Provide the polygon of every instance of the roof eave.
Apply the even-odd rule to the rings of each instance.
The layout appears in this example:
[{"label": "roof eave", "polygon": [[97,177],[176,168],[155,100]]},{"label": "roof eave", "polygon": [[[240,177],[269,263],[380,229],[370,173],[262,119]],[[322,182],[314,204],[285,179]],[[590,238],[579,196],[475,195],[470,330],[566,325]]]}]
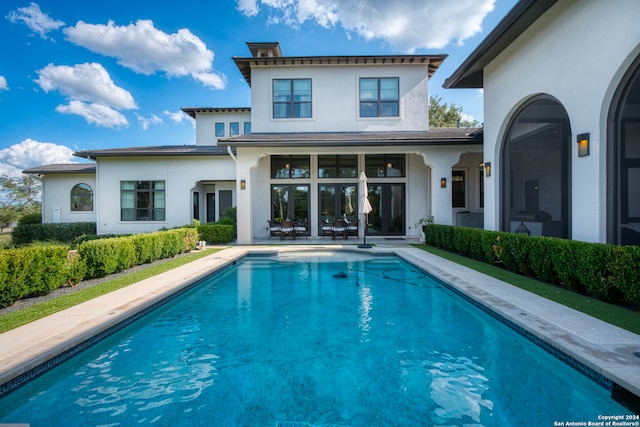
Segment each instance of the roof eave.
[{"label": "roof eave", "polygon": [[478,46],[444,83],[443,88],[483,88],[483,69],[512,43],[558,0],[520,0],[498,24],[494,29]]}]

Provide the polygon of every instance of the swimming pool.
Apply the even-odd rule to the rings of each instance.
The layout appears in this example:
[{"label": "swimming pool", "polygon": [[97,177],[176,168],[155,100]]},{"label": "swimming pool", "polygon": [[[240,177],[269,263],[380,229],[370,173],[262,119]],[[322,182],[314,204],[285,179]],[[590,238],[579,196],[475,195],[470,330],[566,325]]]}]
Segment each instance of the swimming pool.
[{"label": "swimming pool", "polygon": [[0,422],[27,422],[33,425],[293,425],[485,425],[553,425],[553,421],[597,420],[598,415],[630,413],[609,397],[607,391],[469,303],[426,274],[395,257],[373,257],[343,252],[312,253],[248,259],[214,276],[183,295],[0,400]]}]

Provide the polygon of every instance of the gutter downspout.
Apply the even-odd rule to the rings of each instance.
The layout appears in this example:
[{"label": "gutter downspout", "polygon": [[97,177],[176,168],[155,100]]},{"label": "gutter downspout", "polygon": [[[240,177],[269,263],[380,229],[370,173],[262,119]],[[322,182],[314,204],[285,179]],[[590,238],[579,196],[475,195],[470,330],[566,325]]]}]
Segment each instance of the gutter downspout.
[{"label": "gutter downspout", "polygon": [[230,157],[232,158],[235,163],[237,163],[237,159],[235,155],[232,152],[231,146],[227,145],[227,151]]}]

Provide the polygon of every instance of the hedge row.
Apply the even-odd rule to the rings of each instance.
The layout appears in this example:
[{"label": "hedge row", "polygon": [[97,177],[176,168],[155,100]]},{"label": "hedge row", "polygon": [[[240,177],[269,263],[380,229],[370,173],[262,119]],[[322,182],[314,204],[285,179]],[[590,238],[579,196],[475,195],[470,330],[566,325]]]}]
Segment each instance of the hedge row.
[{"label": "hedge row", "polygon": [[173,256],[194,249],[198,240],[198,231],[190,227],[159,232],[107,239],[86,241],[79,245],[77,251],[69,251],[70,246],[61,245],[53,246],[36,246],[0,251],[0,307],[6,307],[23,298],[34,296],[44,295],[64,285],[74,285],[85,279],[100,277],[138,265]]},{"label": "hedge row", "polygon": [[640,247],[632,246],[617,246],[606,244],[592,243],[547,237],[529,236],[511,233],[469,228],[430,224],[425,227],[425,243],[452,252],[487,263],[500,264],[510,271],[539,279],[547,283],[564,286],[577,292],[590,295],[601,300],[618,304],[626,304],[640,309]]},{"label": "hedge row", "polygon": [[27,244],[38,241],[50,241],[63,242],[71,244],[77,237],[84,235],[91,235],[96,233],[96,222],[77,222],[75,223],[59,223],[29,224],[19,224],[12,230],[12,243],[17,246]]},{"label": "hedge row", "polygon": [[86,270],[84,278],[95,278],[118,272],[134,266],[177,255],[194,249],[198,240],[198,231],[189,227],[165,231],[107,239],[84,241],[77,248],[80,258],[84,263]]},{"label": "hedge row", "polygon": [[234,225],[218,224],[203,224],[197,226],[197,230],[201,237],[201,239],[213,244],[227,243],[233,241],[235,237],[236,229]]},{"label": "hedge row", "polygon": [[44,295],[56,289],[65,283],[70,274],[67,260],[68,246],[36,246],[26,248],[0,251],[0,307],[6,307],[23,298]]}]

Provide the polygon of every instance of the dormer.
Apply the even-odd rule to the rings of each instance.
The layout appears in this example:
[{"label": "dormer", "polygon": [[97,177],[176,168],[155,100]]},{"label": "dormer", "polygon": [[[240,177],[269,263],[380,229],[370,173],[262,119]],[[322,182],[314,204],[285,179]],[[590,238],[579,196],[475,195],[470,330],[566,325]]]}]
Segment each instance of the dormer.
[{"label": "dormer", "polygon": [[246,43],[250,50],[251,54],[253,58],[261,58],[282,57],[282,53],[281,51],[279,42],[248,42]]}]

